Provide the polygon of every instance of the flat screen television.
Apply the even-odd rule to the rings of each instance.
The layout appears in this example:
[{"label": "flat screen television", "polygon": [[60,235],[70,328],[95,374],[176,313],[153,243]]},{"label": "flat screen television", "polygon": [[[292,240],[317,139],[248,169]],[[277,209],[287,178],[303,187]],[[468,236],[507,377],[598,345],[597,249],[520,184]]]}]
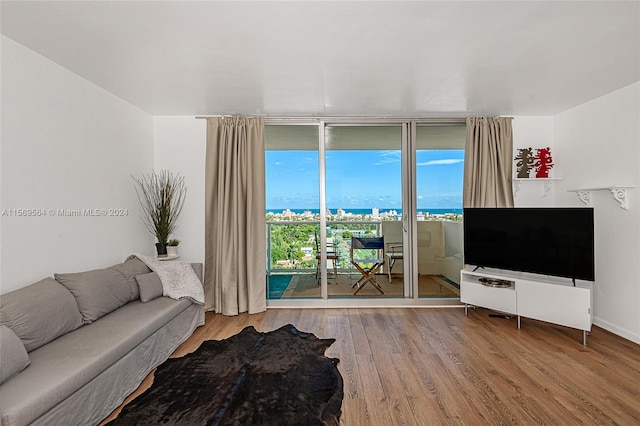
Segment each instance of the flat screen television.
[{"label": "flat screen television", "polygon": [[591,281],[595,281],[594,214],[593,208],[465,208],[463,212],[464,254],[464,263],[479,267],[486,267]]}]

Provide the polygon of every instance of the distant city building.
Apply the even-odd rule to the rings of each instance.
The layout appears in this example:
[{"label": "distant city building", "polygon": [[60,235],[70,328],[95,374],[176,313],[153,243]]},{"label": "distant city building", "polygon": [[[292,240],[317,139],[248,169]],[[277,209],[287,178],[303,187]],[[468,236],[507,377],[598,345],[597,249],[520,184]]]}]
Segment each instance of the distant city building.
[{"label": "distant city building", "polygon": [[311,247],[301,247],[301,249],[300,249],[303,253],[304,255],[301,260],[304,261],[311,261],[314,257],[314,249]]},{"label": "distant city building", "polygon": [[[327,209],[327,220],[330,221],[371,221],[375,222],[386,221],[401,221],[403,217],[401,213],[393,209],[381,212],[379,208],[372,208],[370,213],[355,213],[339,208],[335,215],[331,215],[331,210]],[[311,222],[320,220],[320,214],[305,209],[302,213],[297,213],[288,208],[279,213],[271,212],[266,212],[266,218],[268,222],[286,221],[303,221]],[[415,218],[419,221],[453,221],[460,222],[462,219],[462,212],[431,213],[426,211],[418,211]],[[330,228],[326,228],[328,233],[334,232]]]}]

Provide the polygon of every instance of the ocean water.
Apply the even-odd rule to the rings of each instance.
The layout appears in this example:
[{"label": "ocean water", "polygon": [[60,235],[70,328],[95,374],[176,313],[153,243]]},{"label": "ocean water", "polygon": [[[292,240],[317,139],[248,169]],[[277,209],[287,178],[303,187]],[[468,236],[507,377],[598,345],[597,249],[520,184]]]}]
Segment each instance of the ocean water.
[{"label": "ocean water", "polygon": [[[461,208],[435,208],[431,209],[418,209],[418,212],[433,214],[445,214],[449,213],[454,214],[462,214],[463,212]],[[350,213],[357,215],[371,214],[373,209],[343,209],[346,213]],[[318,209],[289,209],[292,213],[299,214],[309,211],[313,214],[319,214],[320,210]],[[400,214],[402,213],[402,209],[379,209],[379,213],[389,212],[393,210]],[[267,209],[266,213],[282,213],[284,209]],[[329,209],[333,215],[336,213],[338,209]]]}]

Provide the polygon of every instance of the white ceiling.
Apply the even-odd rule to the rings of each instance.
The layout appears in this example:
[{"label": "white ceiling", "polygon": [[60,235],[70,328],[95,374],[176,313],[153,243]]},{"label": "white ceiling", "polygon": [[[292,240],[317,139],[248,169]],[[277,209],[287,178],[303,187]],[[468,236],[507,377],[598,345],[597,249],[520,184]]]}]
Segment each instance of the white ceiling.
[{"label": "white ceiling", "polygon": [[551,115],[640,80],[640,1],[581,1],[441,2],[431,1],[349,2],[141,1],[1,1],[1,33],[154,115],[195,115],[222,114],[318,116],[398,116]]}]

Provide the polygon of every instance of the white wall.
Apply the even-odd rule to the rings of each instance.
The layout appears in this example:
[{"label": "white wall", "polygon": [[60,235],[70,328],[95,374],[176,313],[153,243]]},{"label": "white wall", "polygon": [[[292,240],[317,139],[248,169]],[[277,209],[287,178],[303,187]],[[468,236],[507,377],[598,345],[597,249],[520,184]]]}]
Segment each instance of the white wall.
[{"label": "white wall", "polygon": [[[552,156],[555,161],[554,130],[554,121],[553,117],[530,116],[515,116],[513,122],[513,131],[514,159],[519,148],[531,148],[535,151],[538,148],[550,147]],[[517,207],[545,207],[554,205],[554,197],[556,182],[554,181],[546,194],[544,183],[532,177],[529,181],[520,181],[520,189],[514,192],[514,202]],[[550,170],[549,177],[560,177],[555,167]],[[516,161],[513,159],[513,177],[517,177],[516,165]]]},{"label": "white wall", "polygon": [[180,239],[179,252],[182,260],[193,262],[204,262],[204,244],[205,224],[204,213],[205,209],[204,202],[206,136],[206,120],[196,119],[191,116],[187,117],[155,116],[154,121],[154,168],[158,170],[165,169],[179,173],[184,176],[187,189],[187,194],[183,210],[178,220],[178,228],[175,232],[174,238]]},{"label": "white wall", "polygon": [[[151,116],[23,46],[2,36],[1,114],[2,118],[1,197],[2,217],[0,291],[4,293],[24,286],[56,272],[72,272],[105,267],[120,262],[131,252],[153,253],[153,238],[145,229],[139,216],[140,211],[131,176],[153,168],[153,120]],[[127,209],[126,216],[62,217],[51,213],[58,209]],[[48,215],[37,217],[16,217],[12,209],[43,209]]]},{"label": "white wall", "polygon": [[640,130],[640,82],[638,82],[566,111],[555,117],[555,151],[556,173],[564,177],[556,189],[555,198],[556,205],[583,206],[575,193],[566,191],[572,189],[604,187],[610,185],[632,185],[636,188],[629,190],[630,210],[623,210],[607,190],[592,192],[592,202],[595,210],[596,232],[596,281],[594,291],[594,323],[606,329],[640,344],[640,278],[638,266],[640,262]]}]

